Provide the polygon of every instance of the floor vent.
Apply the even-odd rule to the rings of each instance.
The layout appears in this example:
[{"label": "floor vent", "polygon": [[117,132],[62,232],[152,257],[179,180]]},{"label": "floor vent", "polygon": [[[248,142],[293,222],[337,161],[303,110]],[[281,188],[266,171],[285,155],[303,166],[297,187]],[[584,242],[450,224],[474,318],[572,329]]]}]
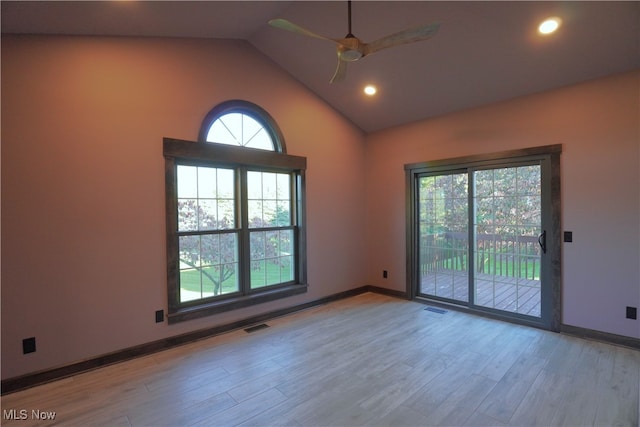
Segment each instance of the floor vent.
[{"label": "floor vent", "polygon": [[434,307],[430,307],[430,306],[424,309],[424,310],[440,314],[444,314],[448,312],[446,310]]},{"label": "floor vent", "polygon": [[245,332],[250,333],[263,329],[267,328],[270,326],[266,324],[260,324],[255,326],[254,326],[244,329]]}]

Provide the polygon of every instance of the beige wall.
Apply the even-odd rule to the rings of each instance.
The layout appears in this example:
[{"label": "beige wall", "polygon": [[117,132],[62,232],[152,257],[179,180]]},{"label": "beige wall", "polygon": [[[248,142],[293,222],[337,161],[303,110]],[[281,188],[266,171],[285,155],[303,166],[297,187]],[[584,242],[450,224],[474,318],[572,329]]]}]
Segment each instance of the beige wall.
[{"label": "beige wall", "polygon": [[[245,42],[235,41],[44,37],[2,36],[2,379],[77,361],[173,335],[229,322],[365,285],[366,277],[364,239],[364,134]],[[308,261],[309,293],[233,312],[170,326],[153,322],[155,310],[166,309],[166,282],[163,136],[195,140],[203,117],[213,106],[228,99],[245,99],[264,107],[280,125],[289,153],[307,157]],[[37,353],[22,355],[22,338],[37,337]]]},{"label": "beige wall", "polygon": [[[405,163],[549,144],[562,144],[563,228],[574,232],[574,243],[564,246],[564,323],[640,338],[639,322],[624,319],[624,306],[640,306],[640,194],[638,117],[639,73],[631,73],[375,133],[366,136],[244,41],[2,36],[2,379],[38,371],[190,331],[222,324],[368,284],[405,290]],[[265,108],[281,126],[289,153],[308,157],[307,188],[309,292],[304,295],[176,325],[154,324],[154,310],[166,309],[164,196],[162,136],[195,140],[203,116],[217,103],[234,98],[249,100]],[[22,356],[21,340],[36,335],[38,352]],[[381,279],[381,270],[389,270],[389,279]]]},{"label": "beige wall", "polygon": [[[563,322],[567,324],[631,337],[640,338],[639,321],[625,319],[625,306],[640,306],[640,158],[639,117],[640,73],[634,72],[602,79],[545,93],[378,132],[368,136],[366,157],[369,283],[403,291],[406,285],[405,214],[405,164],[520,148],[557,144],[562,144],[562,222],[564,230],[573,231],[574,242],[563,244]],[[389,279],[382,279],[383,269],[389,270]]]}]

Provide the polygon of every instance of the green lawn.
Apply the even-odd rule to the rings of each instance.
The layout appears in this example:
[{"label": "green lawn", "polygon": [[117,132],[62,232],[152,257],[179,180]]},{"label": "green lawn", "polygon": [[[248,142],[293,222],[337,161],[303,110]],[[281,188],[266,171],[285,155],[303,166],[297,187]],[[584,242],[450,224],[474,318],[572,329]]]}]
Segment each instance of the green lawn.
[{"label": "green lawn", "polygon": [[[282,267],[274,263],[265,262],[257,268],[251,271],[251,288],[257,288],[288,281],[291,276],[291,270],[290,266],[286,266]],[[206,275],[202,275],[202,290],[200,281],[201,275],[199,269],[189,269],[180,271],[180,288],[189,291],[211,293],[214,291],[214,284]],[[236,274],[234,273],[222,283],[222,290],[221,294],[233,293],[238,291],[238,286],[236,282]],[[206,267],[203,269],[209,271],[212,276],[217,277],[219,273],[212,267]]]}]

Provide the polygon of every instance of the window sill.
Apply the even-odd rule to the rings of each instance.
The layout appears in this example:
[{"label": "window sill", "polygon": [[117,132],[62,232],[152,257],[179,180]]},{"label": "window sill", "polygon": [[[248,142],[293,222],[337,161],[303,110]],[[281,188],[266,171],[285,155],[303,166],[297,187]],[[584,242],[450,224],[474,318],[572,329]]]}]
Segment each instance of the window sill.
[{"label": "window sill", "polygon": [[172,324],[225,312],[268,302],[300,294],[307,292],[308,285],[304,284],[288,285],[274,289],[268,290],[244,296],[235,297],[191,307],[179,309],[172,313],[168,313],[168,323]]}]

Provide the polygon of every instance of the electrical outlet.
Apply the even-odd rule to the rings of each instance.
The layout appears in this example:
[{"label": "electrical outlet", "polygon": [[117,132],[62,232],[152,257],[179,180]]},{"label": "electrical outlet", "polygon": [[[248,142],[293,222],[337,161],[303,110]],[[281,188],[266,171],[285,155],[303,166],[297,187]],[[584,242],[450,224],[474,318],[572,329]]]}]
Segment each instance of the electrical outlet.
[{"label": "electrical outlet", "polygon": [[36,351],[36,339],[35,337],[31,337],[29,338],[23,339],[22,343],[23,349],[23,354],[25,354],[32,353]]},{"label": "electrical outlet", "polygon": [[564,242],[572,242],[572,232],[570,231],[565,231],[564,234]]},{"label": "electrical outlet", "polygon": [[155,313],[155,322],[158,323],[164,322],[164,310],[157,310]]},{"label": "electrical outlet", "polygon": [[626,306],[626,318],[629,319],[637,320],[637,308],[635,307]]},{"label": "electrical outlet", "polygon": [[388,274],[387,270],[383,270],[383,278],[388,278]]}]

